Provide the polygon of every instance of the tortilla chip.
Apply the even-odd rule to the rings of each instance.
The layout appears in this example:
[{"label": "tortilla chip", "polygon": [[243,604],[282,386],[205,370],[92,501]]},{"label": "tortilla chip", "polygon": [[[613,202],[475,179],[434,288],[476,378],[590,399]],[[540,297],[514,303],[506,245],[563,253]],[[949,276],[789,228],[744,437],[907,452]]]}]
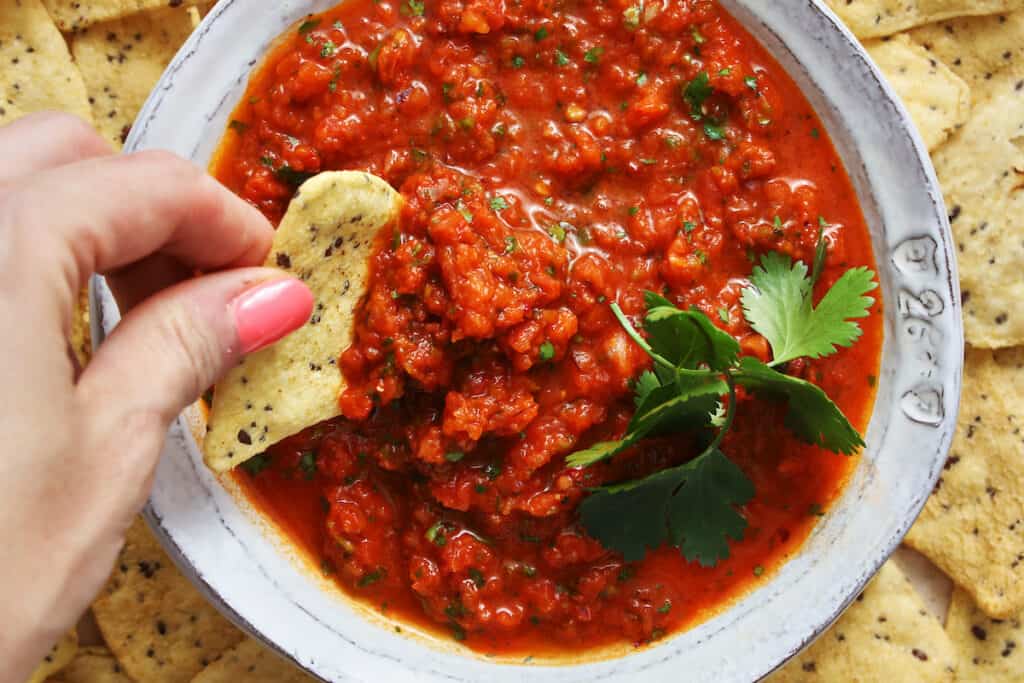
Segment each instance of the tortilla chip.
[{"label": "tortilla chip", "polygon": [[930,614],[902,572],[891,561],[884,565],[876,577],[839,620],[812,645],[777,672],[766,679],[767,683],[808,683],[913,681],[921,683],[954,681],[955,653],[939,621]]},{"label": "tortilla chip", "polygon": [[85,80],[96,125],[101,134],[117,148],[122,146],[139,111],[168,64],[193,30],[193,18],[187,8],[180,7],[139,14],[120,20],[103,23],[84,29],[72,41],[72,52]]},{"label": "tortilla chip", "polygon": [[[109,650],[105,647],[85,647],[79,649],[73,660],[59,673],[59,683],[133,683],[132,679],[123,672],[119,663]],[[50,683],[56,683],[51,679]]]},{"label": "tortilla chip", "polygon": [[64,40],[39,0],[5,0],[0,3],[0,97],[0,125],[34,112],[45,110],[60,110],[91,120],[90,109],[82,76],[74,65]]},{"label": "tortilla chip", "polygon": [[189,6],[199,4],[197,0],[42,0],[47,9],[61,31],[75,32],[97,23],[121,19],[147,11],[170,7]]},{"label": "tortilla chip", "polygon": [[[947,65],[973,88],[984,83],[1006,68],[1019,68],[1024,62],[1024,11],[1015,13],[976,17],[963,17],[914,29],[909,35],[913,41],[919,43],[935,57]],[[982,87],[980,94],[985,97],[987,92]]]},{"label": "tortilla chip", "polygon": [[1024,0],[826,0],[826,4],[836,13],[859,38],[881,37],[894,34],[910,28],[954,17],[986,15],[1024,8]]},{"label": "tortilla chip", "polygon": [[958,681],[975,683],[1013,683],[1021,681],[1024,676],[1024,631],[1022,627],[1022,615],[998,620],[989,618],[973,604],[969,594],[961,590],[954,591],[946,626],[946,630],[957,651],[958,659]]},{"label": "tortilla chip", "polygon": [[85,367],[91,358],[91,338],[88,293],[88,287],[83,287],[80,291],[73,311],[69,341],[71,348],[80,367]]},{"label": "tortilla chip", "polygon": [[270,651],[257,641],[250,639],[246,639],[230,650],[224,653],[221,658],[209,666],[193,679],[192,683],[235,683],[242,680],[248,683],[306,683],[317,680],[302,671]]},{"label": "tortilla chip", "polygon": [[945,65],[905,35],[899,35],[892,38],[866,43],[865,47],[900,97],[918,128],[928,149],[934,150],[949,138],[952,133],[968,119],[971,103],[969,86]]},{"label": "tortilla chip", "polygon": [[1010,617],[1024,610],[1024,481],[1021,475],[1021,464],[1024,458],[1024,347],[996,352],[974,349],[968,350],[957,434],[943,473],[921,516],[905,540],[971,594],[976,603],[990,616],[998,618]]},{"label": "tortilla chip", "polygon": [[225,650],[241,641],[243,634],[218,613],[175,567],[141,518],[137,518],[128,532],[126,545],[121,551],[110,580],[93,606],[94,615],[106,642],[127,675],[134,680],[149,683],[186,683]]},{"label": "tortilla chip", "polygon": [[336,360],[351,343],[354,312],[367,287],[370,253],[379,230],[397,219],[403,198],[384,181],[366,173],[348,171],[323,173],[303,183],[279,226],[267,264],[281,268],[304,280],[317,298],[312,318],[304,327],[269,348],[249,356],[216,386],[204,446],[206,463],[215,471],[225,472],[265,450],[269,446],[312,425],[339,415],[338,401],[344,382]]},{"label": "tortilla chip", "polygon": [[72,630],[61,638],[52,648],[29,678],[27,683],[42,683],[50,676],[62,670],[75,656],[78,646],[78,639],[77,632]]},{"label": "tortilla chip", "polygon": [[962,287],[966,338],[971,345],[984,348],[1000,348],[1024,344],[1024,238],[1024,73],[1023,61],[1018,68],[1004,69],[992,78],[977,85],[974,109],[970,120],[950,141],[936,152],[933,159],[945,195],[955,239]]}]

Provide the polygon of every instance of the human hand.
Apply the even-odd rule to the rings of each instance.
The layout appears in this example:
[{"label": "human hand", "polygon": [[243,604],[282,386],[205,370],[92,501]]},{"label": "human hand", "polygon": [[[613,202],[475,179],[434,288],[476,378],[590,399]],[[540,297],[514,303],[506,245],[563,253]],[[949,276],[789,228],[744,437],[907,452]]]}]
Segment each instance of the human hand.
[{"label": "human hand", "polygon": [[[274,232],[262,215],[194,166],[167,153],[151,152],[119,157],[84,123],[67,115],[45,114],[24,118],[0,130],[0,319],[5,323],[0,345],[0,478],[6,489],[0,501],[0,539],[5,549],[0,575],[0,652],[8,679],[20,683],[58,637],[75,623],[107,578],[130,522],[145,501],[168,423],[244,354],[267,345],[302,325],[310,315],[313,299],[305,285],[273,269],[261,268]],[[67,343],[76,294],[94,272],[105,273],[126,315],[81,373],[75,366]],[[196,270],[211,274],[191,278]]]}]

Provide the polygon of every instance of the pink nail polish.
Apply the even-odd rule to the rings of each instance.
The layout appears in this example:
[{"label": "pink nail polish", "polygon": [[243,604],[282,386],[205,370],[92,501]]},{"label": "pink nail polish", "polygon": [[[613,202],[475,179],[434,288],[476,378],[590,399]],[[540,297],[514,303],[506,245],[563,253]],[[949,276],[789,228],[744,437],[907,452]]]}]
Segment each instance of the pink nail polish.
[{"label": "pink nail polish", "polygon": [[239,340],[243,353],[251,353],[270,345],[307,322],[311,314],[315,299],[307,286],[297,279],[289,278],[263,283],[239,295],[231,304]]}]

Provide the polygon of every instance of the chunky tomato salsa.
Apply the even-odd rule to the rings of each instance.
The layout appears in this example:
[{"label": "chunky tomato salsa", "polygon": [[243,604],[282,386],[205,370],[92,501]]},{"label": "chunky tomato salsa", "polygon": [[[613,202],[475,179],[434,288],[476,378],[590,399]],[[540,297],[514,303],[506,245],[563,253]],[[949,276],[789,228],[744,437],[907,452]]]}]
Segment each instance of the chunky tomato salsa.
[{"label": "chunky tomato salsa", "polygon": [[[856,461],[803,441],[786,428],[786,406],[740,389],[735,419],[719,447],[753,484],[753,497],[737,508],[747,527],[728,539],[728,556],[713,562],[690,561],[669,543],[632,562],[592,536],[580,522],[579,506],[598,488],[692,460],[705,445],[687,434],[642,439],[622,453],[588,467],[569,466],[566,455],[622,435],[637,409],[633,393],[652,359],[617,319],[612,303],[635,322],[646,312],[645,292],[656,292],[683,311],[699,311],[739,343],[740,356],[771,362],[772,348],[747,320],[741,298],[759,258],[773,252],[810,265],[823,235],[826,256],[814,291],[819,295],[851,268],[874,265],[869,236],[847,173],[817,116],[794,82],[736,21],[711,1],[354,0],[307,20],[285,37],[252,79],[213,167],[217,178],[277,222],[303,179],[324,170],[357,169],[380,175],[401,192],[407,202],[397,226],[380,236],[351,348],[337,350],[347,387],[339,399],[343,417],[315,426],[270,448],[235,475],[254,502],[294,538],[345,591],[390,616],[455,638],[484,653],[549,655],[614,645],[650,643],[709,616],[792,556],[837,495]],[[871,408],[881,343],[880,300],[874,299],[859,342],[823,359],[794,358],[779,369],[819,386],[861,432]]]}]

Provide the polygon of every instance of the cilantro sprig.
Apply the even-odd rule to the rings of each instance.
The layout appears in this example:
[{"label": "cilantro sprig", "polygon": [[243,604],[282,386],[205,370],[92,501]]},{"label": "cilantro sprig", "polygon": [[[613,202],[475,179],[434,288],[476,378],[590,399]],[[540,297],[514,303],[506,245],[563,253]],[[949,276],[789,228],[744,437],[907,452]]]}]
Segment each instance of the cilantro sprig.
[{"label": "cilantro sprig", "polygon": [[747,524],[739,508],[754,498],[754,484],[720,448],[737,412],[737,387],[759,396],[787,403],[786,426],[801,440],[848,456],[864,445],[861,436],[819,386],[778,370],[796,357],[824,358],[855,342],[862,333],[856,319],[866,317],[874,299],[868,295],[876,286],[874,273],[865,267],[848,270],[814,306],[813,292],[824,262],[825,241],[821,238],[810,276],[806,265],[775,253],[764,255],[741,296],[749,325],[768,340],[774,356],[770,363],[740,355],[739,343],[699,310],[682,311],[664,297],[648,291],[642,335],[616,303],[611,309],[629,336],[653,359],[653,370],[642,373],[633,384],[636,410],[621,439],[599,443],[568,456],[568,465],[582,468],[615,457],[647,438],[685,432],[693,433],[705,446],[698,456],[686,463],[639,479],[596,488],[580,505],[580,521],[589,534],[630,561],[642,559],[647,551],[667,543],[678,548],[686,559],[711,567],[729,556],[728,540],[742,540]]}]

